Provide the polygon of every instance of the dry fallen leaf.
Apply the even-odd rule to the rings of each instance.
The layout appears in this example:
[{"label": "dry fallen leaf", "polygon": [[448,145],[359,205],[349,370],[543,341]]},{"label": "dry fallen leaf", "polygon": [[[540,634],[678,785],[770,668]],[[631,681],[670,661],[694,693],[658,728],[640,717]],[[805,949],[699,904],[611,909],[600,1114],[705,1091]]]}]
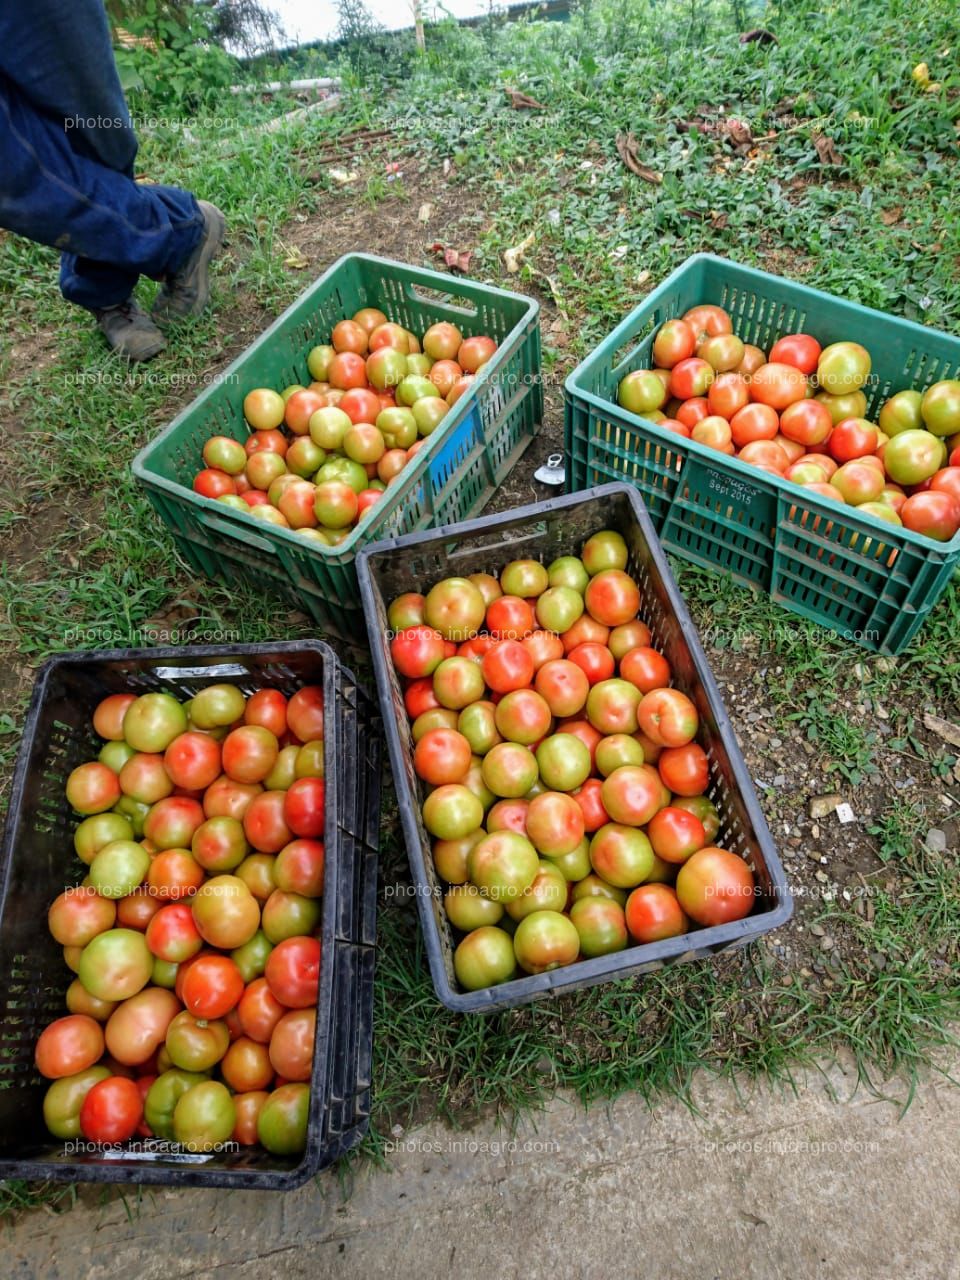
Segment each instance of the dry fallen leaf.
[{"label": "dry fallen leaf", "polygon": [[960,727],[938,716],[928,713],[924,713],[923,720],[925,727],[949,744],[956,747],[960,747]]},{"label": "dry fallen leaf", "polygon": [[812,134],[812,139],[820,161],[824,165],[838,166],[843,164],[842,156],[837,150],[834,139],[815,130]]},{"label": "dry fallen leaf", "polygon": [[880,211],[880,220],[886,226],[890,226],[898,222],[902,216],[903,210],[901,206],[896,206],[890,209]]},{"label": "dry fallen leaf", "polygon": [[526,250],[531,247],[535,240],[535,232],[530,232],[521,242],[504,252],[503,257],[507,271],[512,274],[516,274],[519,270],[521,260]]},{"label": "dry fallen leaf", "polygon": [[426,224],[429,220],[432,213],[433,207],[431,203],[425,202],[420,206],[418,218],[421,223]]},{"label": "dry fallen leaf", "polygon": [[507,88],[505,90],[512,108],[516,109],[539,110],[545,110],[546,108],[544,104],[517,89]]},{"label": "dry fallen leaf", "polygon": [[288,251],[287,255],[283,260],[284,266],[293,270],[301,270],[309,266],[309,261],[298,247],[295,246]]},{"label": "dry fallen leaf", "polygon": [[639,143],[631,131],[624,135],[618,134],[616,138],[616,148],[625,167],[643,180],[655,185],[662,183],[663,177],[661,173],[640,162],[638,155]]}]

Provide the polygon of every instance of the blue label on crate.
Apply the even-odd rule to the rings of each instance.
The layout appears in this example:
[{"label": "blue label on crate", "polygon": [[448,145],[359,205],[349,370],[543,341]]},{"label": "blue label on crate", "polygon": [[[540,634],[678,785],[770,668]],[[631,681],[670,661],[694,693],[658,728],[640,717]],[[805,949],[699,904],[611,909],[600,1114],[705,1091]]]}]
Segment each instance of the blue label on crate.
[{"label": "blue label on crate", "polygon": [[452,433],[450,437],[431,460],[429,470],[431,486],[435,491],[444,487],[458,470],[464,458],[483,438],[482,426],[479,406],[474,402],[468,414]]}]

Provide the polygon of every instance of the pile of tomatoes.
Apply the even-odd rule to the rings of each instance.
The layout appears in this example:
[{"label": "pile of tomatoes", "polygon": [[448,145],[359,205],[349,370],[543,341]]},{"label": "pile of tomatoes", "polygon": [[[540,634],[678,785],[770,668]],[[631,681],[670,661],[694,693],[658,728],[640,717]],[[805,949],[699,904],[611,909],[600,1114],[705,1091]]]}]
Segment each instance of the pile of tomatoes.
[{"label": "pile of tomatoes", "polygon": [[867,400],[863,391],[871,372],[870,352],[854,341],[837,342],[823,348],[811,334],[783,335],[767,353],[735,336],[730,315],[717,305],[699,305],[662,325],[653,342],[654,369],[633,371],[621,380],[617,396],[622,407],[667,429],[793,482],[819,495],[855,506],[874,517],[941,541],[951,539],[960,528],[960,380],[940,380],[923,393],[908,388],[887,399],[875,424],[866,419]]},{"label": "pile of tomatoes", "polygon": [[321,954],[319,933],[324,866],[323,689],[306,685],[290,697],[266,687],[247,697],[231,684],[210,684],[184,704],[166,692],[109,695],[95,709],[92,726],[104,742],[98,757],[74,768],[66,782],[67,801],[81,817],[73,845],[88,872],[80,884],[61,893],[49,907],[48,926],[75,978],[66,991],[67,1014],[45,1027],[36,1044],[36,1068],[52,1082],[44,1098],[44,1120],[54,1137],[108,1144],[154,1135],[199,1152],[258,1142],[274,1154],[294,1154],[305,1148]]},{"label": "pile of tomatoes", "polygon": [[461,985],[471,990],[509,981],[519,969],[530,975],[624,949],[747,916],[756,901],[752,870],[741,857],[714,844],[720,829],[719,813],[708,796],[709,758],[696,740],[700,720],[692,699],[671,686],[671,669],[640,617],[641,592],[627,570],[628,548],[620,533],[604,529],[587,540],[579,557],[567,554],[546,565],[532,559],[513,560],[501,572],[443,579],[424,594],[402,594],[388,607],[392,661],[404,684],[405,705],[412,725],[414,767],[425,788],[422,815],[437,872],[445,883],[445,914],[460,936],[453,963]]},{"label": "pile of tomatoes", "polygon": [[294,384],[279,392],[262,387],[248,392],[243,403],[244,418],[252,431],[244,444],[227,436],[213,436],[203,447],[204,468],[194,477],[194,491],[274,525],[292,529],[310,541],[337,546],[380,498],[473,382],[477,373],[495,354],[497,345],[489,336],[465,337],[453,323],[440,322],[428,327],[421,340],[377,309],[367,307],[334,326],[329,345],[314,346],[307,358],[310,385]]}]

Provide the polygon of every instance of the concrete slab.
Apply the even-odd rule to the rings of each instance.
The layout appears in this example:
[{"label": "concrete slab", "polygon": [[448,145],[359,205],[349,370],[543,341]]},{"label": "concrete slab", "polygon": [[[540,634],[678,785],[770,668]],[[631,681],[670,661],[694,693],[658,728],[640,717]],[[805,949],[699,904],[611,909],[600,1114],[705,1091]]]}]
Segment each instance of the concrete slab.
[{"label": "concrete slab", "polygon": [[633,1094],[589,1111],[562,1095],[512,1133],[489,1124],[464,1133],[433,1125],[394,1136],[389,1172],[363,1166],[347,1199],[331,1174],[288,1196],[229,1192],[146,1192],[139,1203],[101,1205],[92,1194],[62,1218],[36,1211],[5,1227],[2,1274],[22,1280],[223,1278],[412,1277],[421,1280],[494,1276],[500,1280],[656,1276],[692,1280],[960,1280],[960,1092],[941,1078],[927,1080],[904,1113],[902,1084],[884,1101],[854,1086],[853,1072],[835,1068],[806,1080],[797,1095],[756,1089],[744,1097],[731,1084],[701,1076],[693,1093],[700,1116],[673,1099],[651,1111]]}]

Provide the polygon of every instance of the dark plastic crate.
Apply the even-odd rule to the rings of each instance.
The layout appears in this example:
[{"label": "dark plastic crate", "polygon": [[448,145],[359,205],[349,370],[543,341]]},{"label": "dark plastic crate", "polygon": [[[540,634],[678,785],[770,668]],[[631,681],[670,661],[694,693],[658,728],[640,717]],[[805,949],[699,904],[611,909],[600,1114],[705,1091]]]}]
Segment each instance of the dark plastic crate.
[{"label": "dark plastic crate", "polygon": [[[431,532],[371,545],[358,556],[358,572],[389,751],[416,897],[435,989],[445,1006],[462,1013],[510,1008],[556,992],[564,992],[649,971],[677,961],[705,957],[739,947],[786,922],[793,910],[784,872],[756,798],[755,791],[700,641],[640,498],[628,485],[613,484]],[[640,584],[643,601],[641,615],[673,670],[673,683],[695,701],[702,725],[698,737],[710,760],[709,795],[719,809],[723,824],[717,842],[745,857],[753,869],[759,890],[755,909],[748,918],[601,957],[469,993],[459,989],[453,967],[454,934],[443,912],[441,882],[434,870],[430,840],[419,815],[424,792],[414,770],[410,732],[400,682],[391,662],[386,611],[391,600],[404,591],[422,591],[443,577],[481,572],[497,573],[513,557],[533,557],[546,563],[563,554],[576,554],[587,537],[601,529],[615,529],[625,537],[629,550],[628,568]]]},{"label": "dark plastic crate", "polygon": [[567,483],[574,490],[611,481],[627,481],[639,489],[664,547],[680,557],[730,575],[739,583],[768,593],[780,606],[884,655],[903,651],[947,586],[960,559],[960,533],[945,544],[812,493],[808,489],[668,431],[618,406],[618,383],[629,371],[652,366],[652,342],[661,324],[699,303],[714,303],[730,311],[737,335],[766,349],[782,334],[804,330],[825,344],[855,338],[870,350],[874,368],[867,387],[867,416],[873,420],[887,397],[906,386],[921,390],[960,373],[960,338],[876,311],[786,279],[710,255],[694,255],[669,276],[575,369],[565,382]]},{"label": "dark plastic crate", "polygon": [[[364,633],[354,565],[357,549],[366,542],[468,518],[483,508],[540,428],[543,412],[539,304],[533,299],[475,281],[356,252],[340,258],[134,459],[133,470],[185,559],[197,573],[228,584],[243,582],[273,591],[295,608],[306,611],[323,631],[353,644]],[[306,377],[306,356],[315,343],[328,341],[333,324],[365,306],[379,306],[395,321],[421,334],[432,322],[453,321],[465,335],[488,334],[498,342],[497,352],[381,500],[337,547],[323,547],[192,491],[205,440],[218,433],[243,441],[250,434],[241,411],[245,393],[260,385],[279,390]]]},{"label": "dark plastic crate", "polygon": [[[196,647],[76,653],[51,658],[38,673],[16,765],[0,863],[0,1178],[284,1190],[296,1187],[359,1141],[368,1124],[371,1101],[373,986],[381,761],[374,703],[328,646],[316,640],[248,646]],[[48,1084],[34,1070],[34,1046],[42,1027],[66,1012],[63,995],[72,976],[45,924],[49,903],[65,886],[78,883],[86,869],[73,853],[72,835],[78,820],[63,795],[66,776],[74,766],[95,756],[100,744],[90,722],[96,703],[109,693],[164,690],[185,698],[214,680],[234,683],[247,693],[270,684],[288,694],[306,683],[323,684],[325,705],[324,738],[326,773],[325,878],[320,936],[322,955],[307,1148],[301,1156],[279,1158],[258,1147],[211,1154],[124,1152],[76,1155],[48,1135],[42,1117],[42,1100]]]}]

